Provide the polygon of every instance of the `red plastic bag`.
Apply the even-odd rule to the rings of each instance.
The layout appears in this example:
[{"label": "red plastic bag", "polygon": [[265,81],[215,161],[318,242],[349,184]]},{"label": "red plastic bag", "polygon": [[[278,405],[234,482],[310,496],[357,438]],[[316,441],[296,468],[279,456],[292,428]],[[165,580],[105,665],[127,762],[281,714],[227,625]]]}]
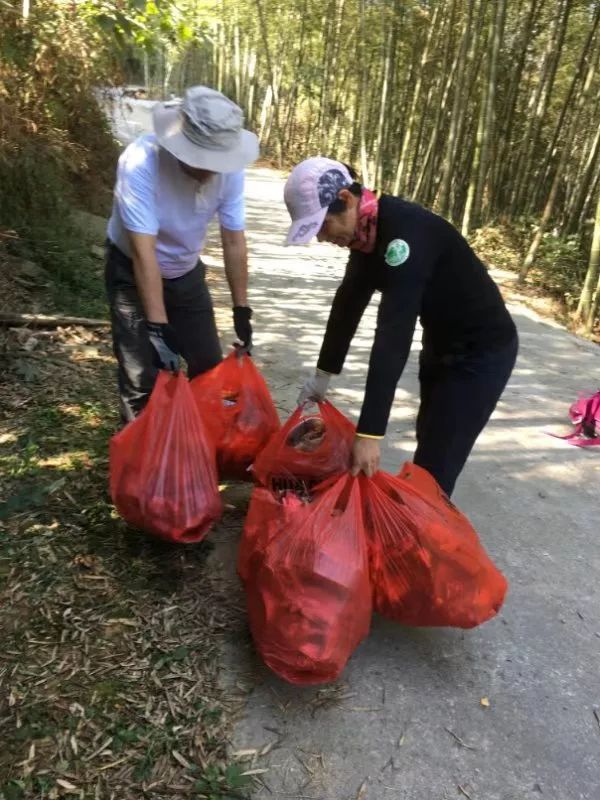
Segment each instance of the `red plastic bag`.
[{"label": "red plastic bag", "polygon": [[316,406],[312,405],[301,406],[292,415],[277,434],[273,436],[256,460],[252,470],[258,481],[264,485],[271,487],[274,480],[298,480],[317,484],[332,476],[347,472],[350,466],[351,452],[355,434],[355,426],[329,402],[323,401]]},{"label": "red plastic bag", "polygon": [[198,412],[185,375],[160,371],[148,405],[140,415],[112,437],[110,444],[110,490],[113,501],[120,514],[129,524],[168,540],[179,542],[196,542],[202,539],[214,521],[222,515],[222,505],[218,488],[214,448]]},{"label": "red plastic bag", "polygon": [[506,579],[488,557],[468,519],[454,506],[433,478],[424,470],[412,464],[406,464],[397,478],[379,471],[372,479],[361,478],[365,524],[370,546],[370,562],[374,609],[383,615],[404,624],[419,626],[447,626],[471,628],[493,618],[502,605],[507,588]]},{"label": "red plastic bag", "polygon": [[269,439],[280,427],[280,421],[266,383],[250,357],[232,352],[215,368],[193,379],[190,385],[201,414],[211,432],[217,448],[217,462],[220,476],[231,479],[252,480],[248,469]]},{"label": "red plastic bag", "polygon": [[368,556],[362,521],[358,481],[345,475],[318,489],[312,502],[306,504],[293,493],[286,494],[281,501],[267,489],[258,486],[254,491],[242,538],[238,569],[245,585],[250,625],[257,649],[266,664],[281,678],[298,685],[310,685],[333,681],[340,675],[353,651],[368,633],[371,615],[371,590],[368,572]]}]

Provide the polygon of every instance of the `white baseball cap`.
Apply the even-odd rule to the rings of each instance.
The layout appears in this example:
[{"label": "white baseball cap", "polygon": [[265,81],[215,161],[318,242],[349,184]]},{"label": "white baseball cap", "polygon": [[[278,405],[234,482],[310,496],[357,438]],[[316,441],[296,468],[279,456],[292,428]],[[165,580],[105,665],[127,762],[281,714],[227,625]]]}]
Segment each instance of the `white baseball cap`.
[{"label": "white baseball cap", "polygon": [[304,160],[293,169],[286,182],[284,190],[284,199],[292,221],[286,240],[286,245],[294,245],[307,244],[321,229],[329,206],[337,199],[339,191],[350,186],[354,182],[346,166],[340,162],[320,156]]}]

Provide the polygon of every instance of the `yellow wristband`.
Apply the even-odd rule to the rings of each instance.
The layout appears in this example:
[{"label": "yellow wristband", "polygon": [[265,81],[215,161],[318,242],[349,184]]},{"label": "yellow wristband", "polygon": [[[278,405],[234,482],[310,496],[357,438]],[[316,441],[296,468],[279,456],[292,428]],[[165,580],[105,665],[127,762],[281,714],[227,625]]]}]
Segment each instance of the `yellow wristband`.
[{"label": "yellow wristband", "polygon": [[357,432],[356,435],[357,437],[362,438],[376,440],[381,440],[385,437],[384,436],[376,435],[372,435],[360,433]]}]

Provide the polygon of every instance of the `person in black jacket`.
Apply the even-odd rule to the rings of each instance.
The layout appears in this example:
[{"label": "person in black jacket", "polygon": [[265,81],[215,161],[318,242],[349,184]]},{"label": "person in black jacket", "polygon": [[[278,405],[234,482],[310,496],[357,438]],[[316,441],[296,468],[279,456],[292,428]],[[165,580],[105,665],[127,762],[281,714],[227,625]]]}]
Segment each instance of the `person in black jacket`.
[{"label": "person in black jacket", "polygon": [[413,461],[430,472],[449,496],[480,432],[486,425],[510,377],[518,351],[517,329],[492,278],[464,238],[448,221],[420,206],[399,197],[384,195],[378,198],[355,180],[356,175],[343,163],[319,157],[306,159],[294,168],[286,183],[284,196],[292,221],[286,244],[304,244],[315,238],[351,249],[345,275],[335,295],[315,373],[304,384],[297,403],[324,398],[332,375],[340,374],[351,342],[364,311],[375,291],[381,292],[376,331],[370,357],[366,389],[353,450],[352,474],[372,475],[380,466],[380,441],[385,435],[396,387],[406,363],[418,317],[424,330],[420,358],[420,404],[416,426],[417,446]]}]

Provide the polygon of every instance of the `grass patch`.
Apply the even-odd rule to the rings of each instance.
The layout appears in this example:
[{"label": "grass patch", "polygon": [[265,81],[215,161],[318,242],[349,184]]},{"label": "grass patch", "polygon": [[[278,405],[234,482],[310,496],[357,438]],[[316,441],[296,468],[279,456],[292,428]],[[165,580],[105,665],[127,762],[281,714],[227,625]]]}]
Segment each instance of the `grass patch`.
[{"label": "grass patch", "polygon": [[[29,351],[19,349],[19,334],[7,331],[4,345],[9,357],[9,380],[0,402],[0,598],[4,611],[0,621],[0,717],[3,721],[3,747],[0,751],[0,796],[2,800],[61,797],[117,797],[122,800],[187,796],[201,800],[235,800],[246,797],[252,780],[228,760],[227,745],[229,726],[244,698],[225,695],[219,683],[220,655],[219,638],[227,631],[244,629],[243,617],[236,605],[235,592],[207,563],[209,544],[175,547],[126,529],[114,512],[107,490],[109,437],[117,425],[114,367],[107,334],[69,330],[39,335],[39,343]],[[18,377],[14,362],[31,360],[36,375],[29,383]]]},{"label": "grass patch", "polygon": [[60,224],[54,224],[51,230],[42,225],[35,224],[36,218],[31,217],[31,226],[19,233],[19,238],[11,242],[7,252],[11,261],[4,263],[0,257],[0,285],[10,282],[12,270],[16,259],[30,261],[40,266],[48,274],[48,284],[43,294],[33,292],[24,298],[24,310],[31,310],[30,306],[39,305],[43,313],[61,313],[70,315],[99,318],[107,318],[108,312],[103,276],[104,264],[98,257],[92,254],[92,245],[98,246],[97,232],[83,230],[69,207],[65,209]]},{"label": "grass patch", "polygon": [[106,41],[97,37],[87,15],[74,13],[68,4],[37,0],[27,20],[8,3],[0,4],[0,84],[3,90],[0,97],[0,232],[12,255],[32,261],[45,269],[50,279],[49,296],[43,297],[44,311],[64,311],[84,315],[105,314],[101,281],[86,243],[71,214],[71,207],[83,207],[94,213],[105,215],[109,212],[112,187],[119,148],[112,136],[108,120],[95,98],[95,87],[111,80],[114,64]]}]

